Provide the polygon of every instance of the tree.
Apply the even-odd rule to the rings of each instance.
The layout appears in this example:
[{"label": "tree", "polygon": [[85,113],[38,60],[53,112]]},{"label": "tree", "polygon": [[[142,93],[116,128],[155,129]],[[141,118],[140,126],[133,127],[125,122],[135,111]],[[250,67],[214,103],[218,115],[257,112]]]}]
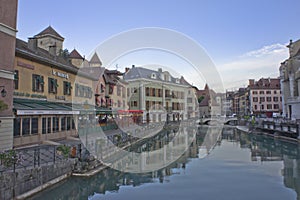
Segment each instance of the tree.
[{"label": "tree", "polygon": [[198,103],[201,103],[202,101],[205,97],[204,96],[200,96],[198,99]]}]

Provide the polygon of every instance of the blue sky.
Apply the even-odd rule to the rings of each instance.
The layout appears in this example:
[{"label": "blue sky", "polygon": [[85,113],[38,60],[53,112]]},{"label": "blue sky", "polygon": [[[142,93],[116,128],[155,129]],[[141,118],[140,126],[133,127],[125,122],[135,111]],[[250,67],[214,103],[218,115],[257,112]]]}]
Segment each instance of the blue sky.
[{"label": "blue sky", "polygon": [[170,29],[180,32],[190,37],[203,47],[216,65],[223,79],[226,89],[245,85],[248,78],[258,78],[262,76],[278,76],[278,69],[281,61],[288,57],[286,45],[290,39],[296,40],[300,39],[300,26],[297,26],[299,16],[300,0],[253,0],[249,1],[237,0],[229,0],[225,1],[219,0],[153,0],[149,1],[135,0],[112,0],[108,1],[96,0],[77,1],[65,0],[19,0],[18,15],[18,32],[17,37],[24,40],[40,32],[50,24],[65,38],[64,47],[71,50],[75,47],[81,54],[87,56],[102,42],[111,36],[130,29],[146,27],[158,27]]}]

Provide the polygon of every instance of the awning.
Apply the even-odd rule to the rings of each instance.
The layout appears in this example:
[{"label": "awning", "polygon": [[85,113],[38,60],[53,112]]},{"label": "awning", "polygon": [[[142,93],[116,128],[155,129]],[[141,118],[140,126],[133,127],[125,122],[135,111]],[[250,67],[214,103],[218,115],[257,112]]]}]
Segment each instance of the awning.
[{"label": "awning", "polygon": [[94,112],[97,110],[96,109],[93,105],[83,104],[59,103],[61,102],[51,102],[44,100],[38,100],[24,99],[14,98],[13,103],[13,108],[14,112],[18,115],[53,115],[51,114],[60,115],[73,115],[78,115],[83,112],[85,113],[88,112]]}]

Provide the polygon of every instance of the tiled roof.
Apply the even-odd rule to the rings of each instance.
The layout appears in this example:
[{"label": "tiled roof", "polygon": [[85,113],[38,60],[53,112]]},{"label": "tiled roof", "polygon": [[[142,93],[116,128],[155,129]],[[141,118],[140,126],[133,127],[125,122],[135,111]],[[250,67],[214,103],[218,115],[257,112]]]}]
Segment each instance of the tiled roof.
[{"label": "tiled roof", "polygon": [[93,64],[99,64],[101,67],[102,63],[96,52],[95,52],[90,60],[90,63]]},{"label": "tiled roof", "polygon": [[85,67],[81,68],[78,70],[88,74],[92,77],[99,80],[102,75],[103,77],[105,69],[104,67]]},{"label": "tiled roof", "polygon": [[28,47],[28,43],[19,39],[16,39],[16,52],[15,50],[16,55],[24,57],[28,59],[34,60],[36,61],[62,70],[76,74],[78,73],[84,77],[94,79],[88,75],[90,74],[88,74],[82,71],[78,72],[78,68],[76,66],[72,65],[68,58],[59,55],[55,56],[52,55],[47,51],[38,47],[35,47],[35,49],[32,49]]},{"label": "tiled roof", "polygon": [[46,35],[50,35],[60,39],[63,40],[65,39],[59,34],[50,26],[48,26],[48,27],[36,35],[34,36],[37,37],[41,37]]},{"label": "tiled roof", "polygon": [[251,89],[280,89],[280,79],[278,78],[261,78],[261,79],[257,81],[254,84],[247,86]]},{"label": "tiled roof", "polygon": [[80,59],[84,59],[78,52],[75,48],[69,55],[69,58]]}]

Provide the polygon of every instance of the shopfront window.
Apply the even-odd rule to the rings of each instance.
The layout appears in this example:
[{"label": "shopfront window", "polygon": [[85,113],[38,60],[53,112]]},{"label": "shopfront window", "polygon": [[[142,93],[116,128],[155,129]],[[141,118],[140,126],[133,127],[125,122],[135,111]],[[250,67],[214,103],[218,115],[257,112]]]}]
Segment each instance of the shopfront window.
[{"label": "shopfront window", "polygon": [[61,131],[67,130],[66,129],[66,117],[62,117],[61,120]]},{"label": "shopfront window", "polygon": [[46,134],[47,132],[47,118],[42,118],[42,134]]},{"label": "shopfront window", "polygon": [[20,136],[20,132],[21,122],[21,118],[15,118],[14,121],[14,136]]},{"label": "shopfront window", "polygon": [[59,130],[59,118],[57,117],[53,117],[52,120],[52,128],[53,132],[58,132]]},{"label": "shopfront window", "polygon": [[31,119],[31,134],[38,134],[38,118],[36,117],[32,118]]},{"label": "shopfront window", "polygon": [[29,135],[30,131],[30,118],[23,118],[22,121],[22,135]]},{"label": "shopfront window", "polygon": [[47,122],[47,129],[48,131],[46,132],[51,133],[51,117],[48,117]]}]

